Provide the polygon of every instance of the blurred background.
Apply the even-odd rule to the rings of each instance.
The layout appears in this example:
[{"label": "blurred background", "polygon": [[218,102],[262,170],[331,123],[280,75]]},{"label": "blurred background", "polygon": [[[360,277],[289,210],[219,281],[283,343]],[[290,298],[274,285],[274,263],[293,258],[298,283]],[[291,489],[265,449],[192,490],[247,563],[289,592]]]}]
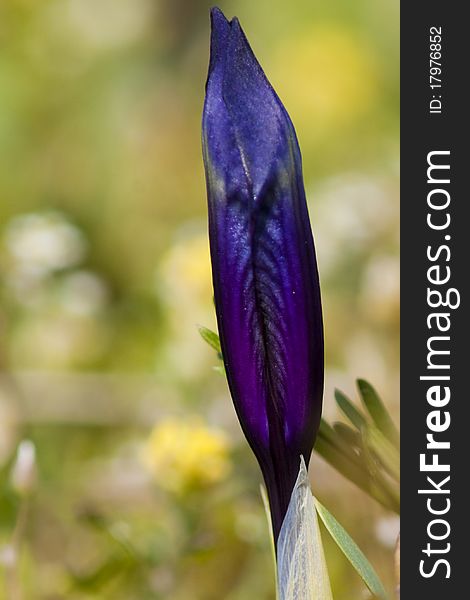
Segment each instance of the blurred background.
[{"label": "blurred background", "polygon": [[[0,5],[0,598],[83,599],[274,600],[274,579],[267,527],[259,494],[260,472],[241,434],[215,354],[199,337],[197,324],[215,328],[206,224],[206,201],[200,142],[200,123],[209,48],[209,1],[203,0],[1,0]],[[316,243],[323,293],[327,364],[324,414],[329,421],[339,419],[333,399],[335,386],[355,397],[354,378],[363,377],[374,383],[393,415],[398,418],[398,227],[399,11],[396,0],[303,0],[293,3],[274,0],[220,2],[227,17],[238,15],[255,52],[293,119],[303,153],[305,182]],[[394,586],[393,551],[399,520],[339,475],[317,456],[310,468],[313,491],[353,535],[391,591]],[[361,581],[324,532],[326,550],[335,600],[355,600],[369,597]]]}]

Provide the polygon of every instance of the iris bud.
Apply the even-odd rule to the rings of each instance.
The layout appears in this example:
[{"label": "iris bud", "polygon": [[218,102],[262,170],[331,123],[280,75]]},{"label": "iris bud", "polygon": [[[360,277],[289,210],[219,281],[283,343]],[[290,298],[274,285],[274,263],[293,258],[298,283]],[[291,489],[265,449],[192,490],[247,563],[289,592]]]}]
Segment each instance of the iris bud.
[{"label": "iris bud", "polygon": [[271,510],[274,535],[277,540],[299,470],[300,455],[308,463],[320,421],[323,389],[323,331],[319,280],[302,176],[301,154],[292,122],[257,61],[236,18],[229,22],[218,8],[212,10],[211,54],[203,115],[203,152],[207,186],[210,244],[215,304],[223,358],[231,395],[242,429],[260,465],[266,484]]}]

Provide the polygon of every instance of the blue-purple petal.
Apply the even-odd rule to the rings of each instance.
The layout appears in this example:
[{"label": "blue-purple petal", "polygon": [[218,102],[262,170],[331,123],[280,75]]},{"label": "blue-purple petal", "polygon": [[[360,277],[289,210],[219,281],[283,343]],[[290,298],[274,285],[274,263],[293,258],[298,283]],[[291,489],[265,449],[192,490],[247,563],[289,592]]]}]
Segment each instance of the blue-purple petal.
[{"label": "blue-purple petal", "polygon": [[243,430],[259,462],[267,485],[276,540],[280,529],[297,475],[300,454],[308,462],[320,420],[323,385],[323,338],[320,290],[313,243],[302,178],[300,152],[292,123],[256,59],[237,20],[228,21],[217,8],[212,13],[211,57],[203,119],[203,148],[208,192],[209,226],[215,303],[222,350],[230,391]]}]

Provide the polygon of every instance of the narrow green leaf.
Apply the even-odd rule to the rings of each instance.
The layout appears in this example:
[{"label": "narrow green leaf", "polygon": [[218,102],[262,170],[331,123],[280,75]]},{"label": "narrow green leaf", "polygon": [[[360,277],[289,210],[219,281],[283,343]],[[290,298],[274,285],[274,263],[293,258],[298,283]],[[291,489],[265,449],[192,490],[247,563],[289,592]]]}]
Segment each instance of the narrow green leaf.
[{"label": "narrow green leaf", "polygon": [[357,463],[350,457],[354,455],[351,452],[349,457],[340,452],[337,447],[319,433],[315,445],[315,451],[335,469],[386,508],[399,514],[400,504],[396,493],[379,473],[373,477],[368,473],[363,463]]},{"label": "narrow green leaf", "polygon": [[348,425],[344,423],[340,422],[336,422],[332,425],[334,430],[350,448],[350,450],[359,448],[361,445],[361,437],[360,433]]},{"label": "narrow green leaf", "polygon": [[361,455],[366,464],[371,480],[379,488],[385,499],[383,505],[389,508],[399,515],[400,513],[400,495],[399,482],[391,480],[388,473],[382,463],[378,459],[376,454],[370,447],[370,445],[365,438],[365,431],[362,443],[362,451]]},{"label": "narrow green leaf", "polygon": [[279,590],[277,574],[277,567],[276,552],[273,529],[272,528],[272,521],[271,514],[267,492],[264,486],[260,484],[260,491],[264,507],[267,520],[268,527],[270,539],[270,544],[271,548],[274,567],[275,578],[275,582],[276,600],[279,600]]},{"label": "narrow green leaf", "polygon": [[221,351],[220,340],[218,334],[207,328],[203,326],[199,325],[198,328],[200,334],[204,341],[208,344],[221,355]]},{"label": "narrow green leaf", "polygon": [[329,444],[333,446],[340,452],[350,460],[355,463],[359,464],[357,457],[353,452],[352,454],[350,446],[342,436],[322,418],[321,418],[318,436],[326,440]]},{"label": "narrow green leaf", "polygon": [[314,497],[315,506],[318,514],[332,537],[341,550],[363,580],[366,585],[374,595],[382,600],[389,599],[383,585],[374,569],[352,538],[327,509]]},{"label": "narrow green leaf", "polygon": [[400,459],[399,454],[396,448],[382,433],[378,428],[372,426],[364,431],[364,438],[365,442],[376,457],[389,474],[397,481],[400,482]]},{"label": "narrow green leaf", "polygon": [[360,431],[367,426],[367,421],[358,409],[354,405],[348,397],[339,390],[337,388],[335,391],[335,399],[340,409],[356,428]]},{"label": "narrow green leaf", "polygon": [[314,450],[336,469],[346,477],[357,484],[360,488],[368,490],[368,474],[363,465],[356,463],[352,457],[352,452],[350,457],[344,454],[334,445],[327,439],[326,439],[319,433],[316,440]]},{"label": "narrow green leaf", "polygon": [[377,427],[388,439],[391,442],[397,447],[399,447],[399,433],[388,412],[383,402],[371,384],[362,379],[358,379],[357,384],[362,401],[366,409],[370,415],[374,423]]}]

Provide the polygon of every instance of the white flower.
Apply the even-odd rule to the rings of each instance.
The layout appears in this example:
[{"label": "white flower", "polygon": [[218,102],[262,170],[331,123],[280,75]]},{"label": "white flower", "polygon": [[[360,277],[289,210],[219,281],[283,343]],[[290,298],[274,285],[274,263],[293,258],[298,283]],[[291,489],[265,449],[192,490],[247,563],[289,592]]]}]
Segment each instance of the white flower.
[{"label": "white flower", "polygon": [[37,474],[36,469],[36,451],[35,446],[31,440],[23,440],[18,447],[16,459],[11,472],[11,483],[13,488],[19,495],[24,496],[29,495],[34,488],[36,481]]}]

